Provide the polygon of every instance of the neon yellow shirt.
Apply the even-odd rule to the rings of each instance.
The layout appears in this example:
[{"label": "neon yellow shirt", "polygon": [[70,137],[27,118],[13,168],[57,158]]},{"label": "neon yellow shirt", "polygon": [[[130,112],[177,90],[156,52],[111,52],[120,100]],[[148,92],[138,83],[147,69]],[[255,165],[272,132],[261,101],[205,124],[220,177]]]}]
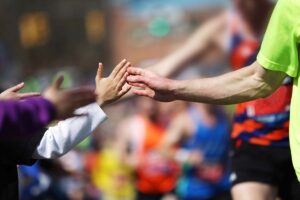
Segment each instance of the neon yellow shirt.
[{"label": "neon yellow shirt", "polygon": [[299,182],[300,180],[300,87],[298,84],[300,78],[299,73],[299,60],[300,28],[300,0],[279,0],[274,10],[262,43],[261,49],[257,58],[258,63],[267,69],[275,71],[281,71],[294,78],[293,91],[291,106],[290,123],[290,131],[289,135],[290,139],[290,144],[292,155],[293,163]]}]

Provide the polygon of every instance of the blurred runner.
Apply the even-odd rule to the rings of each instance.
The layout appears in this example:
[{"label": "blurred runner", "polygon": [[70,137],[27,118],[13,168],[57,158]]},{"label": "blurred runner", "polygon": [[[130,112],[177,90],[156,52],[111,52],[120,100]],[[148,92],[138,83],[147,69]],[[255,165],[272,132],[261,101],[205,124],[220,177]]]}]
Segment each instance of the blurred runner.
[{"label": "blurred runner", "polygon": [[160,113],[158,107],[158,103],[144,98],[137,99],[137,105],[138,113],[130,118],[123,121],[118,129],[121,136],[123,136],[119,147],[121,152],[123,152],[123,158],[126,163],[136,169],[136,183],[137,195],[136,199],[141,200],[160,200],[169,194],[174,192],[179,172],[179,167],[177,163],[170,159],[165,159],[160,153],[158,148],[164,136],[165,130],[159,121]]},{"label": "blurred runner", "polygon": [[[182,164],[183,169],[183,173],[177,186],[177,192],[181,200],[205,200],[209,199],[220,200],[224,200],[231,199],[229,191],[230,187],[228,166],[229,144],[229,133],[230,129],[229,122],[222,110],[213,106],[204,104],[191,104],[186,110],[178,115],[171,124],[166,136],[161,147],[162,151],[168,156],[176,157]],[[180,146],[180,148],[175,147]]]}]

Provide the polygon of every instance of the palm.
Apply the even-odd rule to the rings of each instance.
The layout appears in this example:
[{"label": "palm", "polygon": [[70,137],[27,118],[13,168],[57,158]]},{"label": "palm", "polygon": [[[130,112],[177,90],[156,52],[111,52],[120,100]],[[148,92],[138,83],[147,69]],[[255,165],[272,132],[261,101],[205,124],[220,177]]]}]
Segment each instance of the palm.
[{"label": "palm", "polygon": [[130,89],[130,88],[126,83],[127,72],[127,68],[131,65],[129,61],[123,60],[115,67],[111,74],[107,78],[103,78],[102,76],[103,72],[103,67],[102,63],[99,63],[98,69],[96,77],[96,87],[97,101],[99,105],[102,105],[109,104],[116,101],[117,100],[127,93]]}]

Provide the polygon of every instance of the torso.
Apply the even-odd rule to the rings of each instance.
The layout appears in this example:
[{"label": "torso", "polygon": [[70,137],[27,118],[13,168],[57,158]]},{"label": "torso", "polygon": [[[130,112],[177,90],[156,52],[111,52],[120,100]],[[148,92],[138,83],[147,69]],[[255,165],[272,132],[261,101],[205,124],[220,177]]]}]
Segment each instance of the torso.
[{"label": "torso", "polygon": [[181,148],[191,152],[198,152],[203,156],[203,160],[200,165],[194,166],[184,165],[182,177],[178,185],[178,190],[181,197],[189,198],[190,197],[198,198],[211,197],[215,194],[215,188],[227,190],[230,187],[227,168],[227,161],[229,137],[229,133],[230,127],[225,115],[220,111],[215,117],[215,122],[211,125],[204,120],[204,116],[192,106],[188,109],[188,116],[191,120],[191,124],[194,128],[193,132],[186,139]]},{"label": "torso", "polygon": [[192,106],[188,109],[188,115],[194,127],[195,127],[193,133],[186,140],[183,145],[183,148],[190,150],[200,150],[204,157],[204,162],[211,163],[221,163],[225,160],[227,149],[228,140],[229,124],[227,120],[225,115],[220,111],[215,117],[216,117],[214,124],[207,124],[197,109]]},{"label": "torso", "polygon": [[[159,145],[160,145],[164,135],[165,131],[162,127],[141,116],[137,116],[136,119],[140,126],[139,131],[140,139],[137,146],[139,147],[138,152],[139,162],[137,170],[137,177],[136,186],[140,192],[149,193],[161,193],[170,192],[175,186],[177,181],[177,177],[179,169],[177,163],[171,160],[166,159],[162,156],[158,150]],[[135,135],[138,133],[137,131]]]},{"label": "torso", "polygon": [[[292,79],[288,77],[277,91],[269,97],[256,100],[244,103],[238,104],[236,110],[233,127],[232,138],[237,140],[239,142],[245,142],[256,145],[271,146],[288,146],[289,115],[291,94],[292,90]],[[260,39],[250,37],[241,31],[241,23],[236,16],[232,14],[229,21],[230,39],[229,56],[232,69],[236,70],[249,65],[256,61],[256,57],[260,47]]]}]

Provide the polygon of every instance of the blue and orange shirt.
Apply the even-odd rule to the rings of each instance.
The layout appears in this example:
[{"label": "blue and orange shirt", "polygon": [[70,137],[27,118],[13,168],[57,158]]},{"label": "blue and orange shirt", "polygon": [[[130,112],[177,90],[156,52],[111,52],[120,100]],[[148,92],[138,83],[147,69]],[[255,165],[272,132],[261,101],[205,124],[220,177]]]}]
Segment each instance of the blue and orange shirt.
[{"label": "blue and orange shirt", "polygon": [[[233,130],[231,137],[234,139],[256,145],[271,146],[288,146],[289,144],[288,140],[289,124],[290,101],[292,92],[292,80],[289,76],[277,91],[267,98],[263,98],[244,103],[238,104],[236,110],[234,121]],[[253,63],[256,59],[257,54],[260,48],[260,40],[255,38],[246,37],[239,28],[238,17],[230,17],[230,64],[234,70],[239,69],[245,66],[248,66]]]}]

